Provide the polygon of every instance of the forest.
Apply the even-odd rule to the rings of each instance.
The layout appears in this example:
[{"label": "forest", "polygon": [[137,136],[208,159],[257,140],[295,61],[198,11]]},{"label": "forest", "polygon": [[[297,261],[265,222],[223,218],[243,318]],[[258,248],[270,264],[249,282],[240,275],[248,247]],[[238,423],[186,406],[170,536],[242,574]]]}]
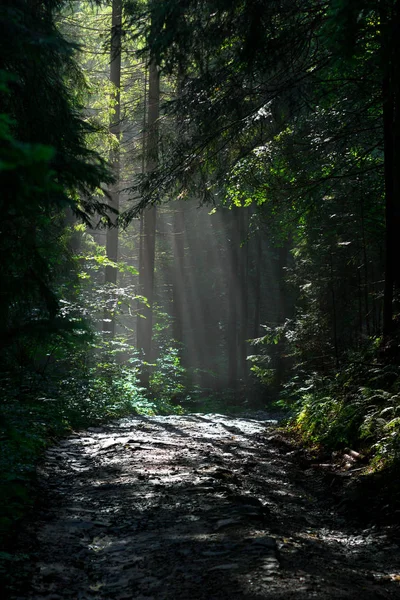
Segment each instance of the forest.
[{"label": "forest", "polygon": [[327,455],[340,475],[357,466],[361,495],[368,492],[373,510],[382,505],[384,519],[395,522],[400,510],[400,305],[400,231],[400,0],[2,0],[0,7],[0,350],[0,441],[0,536],[6,543],[0,554],[0,575],[24,559],[9,546],[17,527],[35,507],[38,466],[48,448],[69,435],[135,415],[144,419],[195,414],[250,415],[261,411],[279,420],[278,434],[323,463]]}]

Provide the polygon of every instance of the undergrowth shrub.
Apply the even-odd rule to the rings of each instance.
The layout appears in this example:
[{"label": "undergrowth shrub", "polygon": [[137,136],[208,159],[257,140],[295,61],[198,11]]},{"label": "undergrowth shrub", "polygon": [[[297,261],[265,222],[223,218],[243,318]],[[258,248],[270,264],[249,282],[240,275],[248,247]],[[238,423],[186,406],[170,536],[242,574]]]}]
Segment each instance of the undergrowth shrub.
[{"label": "undergrowth shrub", "polygon": [[170,345],[162,349],[160,355],[155,362],[153,372],[151,373],[149,391],[159,407],[164,412],[171,412],[172,406],[178,407],[181,399],[184,398],[186,389],[185,382],[186,369],[181,364],[180,354],[177,348]]},{"label": "undergrowth shrub", "polygon": [[[291,395],[297,392],[297,398],[292,406],[294,410],[293,424],[301,433],[304,439],[312,443],[321,443],[330,448],[336,449],[348,446],[362,449],[370,454],[375,465],[389,466],[400,461],[400,371],[392,365],[388,366],[370,363],[367,373],[365,369],[366,365],[349,365],[331,377],[310,376],[305,385],[291,390]],[[377,385],[386,385],[384,388]]]},{"label": "undergrowth shrub", "polygon": [[288,380],[281,388],[277,405],[291,410],[292,415],[290,426],[298,431],[308,444],[321,444],[330,449],[350,447],[361,449],[370,455],[374,468],[388,467],[400,463],[400,366],[383,361],[380,338],[370,338],[362,348],[350,351],[342,357],[340,368],[334,368],[326,359],[317,365],[315,361],[305,361],[304,349],[293,335],[289,323],[268,332],[254,344],[259,353],[251,358],[253,365],[252,369],[261,382],[272,387],[275,377],[269,356],[284,335],[286,342],[286,356],[295,358],[295,365]]},{"label": "undergrowth shrub", "polygon": [[0,455],[0,538],[10,533],[15,522],[19,520],[32,505],[31,485],[34,480],[37,462],[44,449],[59,437],[73,430],[104,422],[110,419],[132,415],[182,412],[182,407],[171,405],[171,395],[181,390],[182,369],[176,354],[168,355],[168,351],[160,360],[160,371],[155,371],[150,393],[140,385],[139,378],[142,363],[138,353],[121,339],[105,343],[100,334],[81,346],[59,343],[58,347],[44,369],[36,363],[17,367],[1,374],[2,400],[0,407],[0,441],[2,448]]}]

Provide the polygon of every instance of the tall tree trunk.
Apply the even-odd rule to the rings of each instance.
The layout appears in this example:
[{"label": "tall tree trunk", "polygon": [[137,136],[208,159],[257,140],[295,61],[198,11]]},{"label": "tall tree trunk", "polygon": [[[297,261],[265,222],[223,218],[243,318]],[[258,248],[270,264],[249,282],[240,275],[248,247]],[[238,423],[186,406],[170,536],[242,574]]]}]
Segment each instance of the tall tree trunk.
[{"label": "tall tree trunk", "polygon": [[[181,361],[183,360],[182,352],[183,346],[183,329],[184,309],[186,304],[184,263],[185,259],[185,222],[184,209],[185,203],[179,197],[173,205],[174,214],[173,217],[173,237],[172,241],[173,247],[173,274],[172,278],[173,320],[173,339],[181,345],[180,349]],[[184,136],[184,125],[180,116],[178,113],[177,120],[177,132],[178,136]],[[179,70],[178,74],[177,91],[178,99],[182,94],[182,89],[183,73]]]},{"label": "tall tree trunk", "polygon": [[381,14],[382,24],[382,60],[385,70],[383,83],[384,162],[386,209],[386,251],[383,330],[386,337],[390,336],[394,333],[393,304],[394,295],[400,293],[400,262],[398,258],[400,247],[400,80],[400,0],[396,0],[392,14],[383,10]]},{"label": "tall tree trunk", "polygon": [[[139,285],[141,292],[145,297],[149,306],[145,306],[141,313],[145,318],[138,318],[137,327],[137,347],[143,351],[145,361],[149,363],[153,360],[152,350],[153,311],[154,295],[154,275],[156,231],[156,205],[145,208],[143,215],[143,241],[142,263],[139,269]],[[158,165],[159,110],[159,100],[160,96],[159,77],[157,66],[153,59],[150,64],[149,71],[148,111],[147,130],[146,159],[146,172],[150,173],[156,169]],[[142,385],[148,385],[149,379],[149,369],[144,369],[142,375]]]},{"label": "tall tree trunk", "polygon": [[228,320],[227,324],[228,328],[227,340],[228,344],[228,386],[236,395],[238,384],[238,359],[239,355],[238,340],[238,321],[240,302],[238,268],[239,244],[239,233],[237,208],[230,209],[230,238],[228,248],[230,255],[230,270],[228,274]]},{"label": "tall tree trunk", "polygon": [[[143,105],[143,116],[142,139],[141,175],[144,175],[146,171],[146,153],[147,143],[146,136],[148,101],[148,88],[147,90],[148,83],[147,78],[148,72],[146,67],[144,74]],[[144,268],[144,261],[143,257],[144,251],[144,215],[141,211],[139,221],[139,235],[138,258],[138,274],[139,272],[138,286],[140,295],[143,294]],[[141,316],[137,316],[136,342],[136,346],[139,351],[141,350],[141,341],[140,337],[141,333]],[[139,300],[137,308],[138,315],[141,315],[143,311],[143,306],[141,301]]]},{"label": "tall tree trunk", "polygon": [[173,254],[174,258],[173,271],[173,337],[178,343],[183,343],[183,311],[185,303],[184,251],[184,205],[183,201],[179,200],[174,205],[173,232]]},{"label": "tall tree trunk", "polygon": [[383,107],[384,131],[384,162],[385,184],[386,237],[385,274],[384,299],[384,321],[383,325],[384,335],[389,336],[392,330],[393,312],[393,296],[394,274],[394,249],[393,244],[394,233],[393,210],[394,206],[393,199],[393,118],[394,106],[391,88],[390,77],[386,76],[384,80],[383,87],[383,94],[384,98]]},{"label": "tall tree trunk", "polygon": [[[288,265],[291,244],[291,240],[285,240],[279,249],[277,269],[278,295],[278,312],[277,317],[279,325],[283,325],[287,319],[291,316],[291,303],[288,294],[286,283],[286,269]],[[280,389],[285,380],[287,368],[286,360],[284,356],[286,345],[285,337],[281,336],[276,347],[276,365],[275,382],[278,390]]]},{"label": "tall tree trunk", "polygon": [[365,225],[364,212],[363,199],[361,202],[361,222],[362,244],[362,248],[364,267],[364,291],[365,313],[365,319],[367,335],[369,336],[371,332],[370,321],[370,317],[369,286],[369,268],[368,261],[367,246],[365,232]]},{"label": "tall tree trunk", "polygon": [[247,208],[241,208],[239,216],[239,235],[240,239],[239,258],[239,284],[240,288],[239,327],[239,371],[241,379],[246,382],[248,373],[247,364],[247,352],[248,312],[248,239],[248,223],[249,213]]},{"label": "tall tree trunk", "polygon": [[357,346],[359,346],[361,342],[362,338],[363,330],[363,323],[362,300],[363,295],[362,290],[362,282],[361,278],[360,269],[357,269],[357,280],[358,296],[357,294],[358,302],[358,327]]},{"label": "tall tree trunk", "polygon": [[335,354],[335,359],[336,369],[339,369],[340,365],[339,348],[338,343],[337,320],[337,308],[336,304],[335,281],[333,261],[333,249],[331,249],[330,258],[330,288],[332,304],[332,321],[333,335],[333,339]]},{"label": "tall tree trunk", "polygon": [[76,225],[79,222],[71,207],[68,207],[66,211],[65,218],[65,225],[70,228],[71,232],[69,242],[69,248],[71,253],[75,256],[79,253],[81,246],[81,242],[82,234],[74,229]]},{"label": "tall tree trunk", "polygon": [[254,314],[253,329],[252,334],[255,339],[259,337],[260,333],[261,309],[261,268],[263,256],[262,255],[262,238],[261,231],[258,231],[257,234],[256,245],[255,268],[256,268],[254,286],[254,299],[255,303],[254,310]]},{"label": "tall tree trunk", "polygon": [[[109,201],[110,206],[115,212],[119,210],[120,153],[119,146],[121,132],[120,95],[121,71],[122,7],[122,0],[113,0],[112,7],[112,18],[110,64],[110,79],[114,96],[112,104],[113,109],[109,129],[110,133],[115,137],[115,147],[110,153],[110,162],[112,166],[115,179],[115,183],[110,187],[109,194],[110,194]],[[106,248],[107,258],[111,261],[118,262],[118,229],[116,225],[117,214],[111,214],[112,227],[107,230]],[[114,309],[115,299],[111,296],[108,301],[109,305],[105,310],[103,325],[103,331],[113,337],[115,334],[115,324]],[[105,275],[105,283],[111,286],[115,286],[117,282],[117,269],[112,266],[106,266]]]}]

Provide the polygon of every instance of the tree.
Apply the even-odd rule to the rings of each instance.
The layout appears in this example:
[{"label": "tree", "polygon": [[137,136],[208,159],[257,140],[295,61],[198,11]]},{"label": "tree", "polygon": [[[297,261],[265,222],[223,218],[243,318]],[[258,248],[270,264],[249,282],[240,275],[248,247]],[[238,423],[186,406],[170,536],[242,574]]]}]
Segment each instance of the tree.
[{"label": "tree", "polygon": [[[121,79],[122,25],[122,0],[112,0],[112,16],[110,62],[110,81],[112,85],[112,93],[110,133],[115,139],[113,147],[110,153],[110,163],[112,167],[115,180],[109,192],[109,204],[114,213],[111,227],[107,230],[106,247],[107,259],[114,264],[118,262],[118,230],[116,218],[119,211],[120,158],[121,118],[121,97],[120,93]],[[115,333],[115,320],[111,309],[106,309],[102,329],[113,337]],[[105,270],[105,283],[116,287],[118,267],[108,264]],[[115,298],[111,297],[109,303],[115,304]]]},{"label": "tree", "polygon": [[[156,205],[146,208],[143,217],[143,236],[141,240],[143,247],[141,254],[142,262],[139,267],[139,286],[142,294],[145,298],[147,304],[144,308],[143,315],[139,316],[137,323],[137,344],[139,349],[143,350],[145,360],[149,362],[152,360],[152,339],[153,317],[154,287],[155,245],[156,227]],[[159,72],[155,62],[151,59],[149,70],[148,117],[147,121],[146,172],[151,173],[157,168],[158,158],[159,99],[160,95],[159,82]],[[148,382],[149,371],[145,368],[144,375],[144,385]]]},{"label": "tree", "polygon": [[2,187],[1,204],[2,218],[1,253],[7,260],[1,273],[1,336],[6,364],[31,362],[51,339],[67,335],[83,325],[77,315],[66,316],[60,301],[74,292],[73,270],[64,243],[64,214],[68,207],[81,219],[87,221],[96,211],[106,218],[107,209],[97,196],[101,182],[111,181],[104,162],[97,153],[88,149],[85,141],[91,127],[81,118],[78,90],[83,82],[73,57],[74,47],[65,41],[55,26],[55,13],[62,5],[62,1],[48,0],[33,4],[19,0],[3,2],[0,11],[2,30],[0,51],[3,59],[2,82],[0,106],[2,117],[1,135],[5,150],[1,167]]},{"label": "tree", "polygon": [[184,311],[186,307],[185,280],[185,249],[184,245],[185,223],[185,206],[184,201],[179,200],[172,204],[174,210],[173,221],[173,255],[174,259],[173,272],[173,305],[172,309],[173,319],[173,339],[180,343],[183,341]]},{"label": "tree", "polygon": [[382,22],[381,41],[381,59],[383,67],[382,89],[383,103],[383,121],[385,164],[386,227],[386,254],[385,277],[384,321],[383,326],[385,335],[389,337],[397,326],[394,320],[393,297],[398,302],[400,290],[400,272],[396,258],[400,249],[400,182],[398,165],[400,164],[400,110],[399,106],[400,98],[400,42],[399,38],[400,22],[400,2],[396,1],[392,3],[380,3],[380,17]]}]

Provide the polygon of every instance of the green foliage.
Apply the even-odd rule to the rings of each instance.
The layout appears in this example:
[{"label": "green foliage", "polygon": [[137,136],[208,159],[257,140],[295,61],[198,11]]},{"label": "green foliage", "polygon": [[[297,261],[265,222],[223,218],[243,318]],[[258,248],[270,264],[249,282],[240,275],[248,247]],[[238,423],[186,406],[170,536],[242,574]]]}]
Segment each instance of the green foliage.
[{"label": "green foliage", "polygon": [[150,377],[150,384],[149,388],[152,395],[158,402],[166,403],[164,410],[169,408],[171,401],[176,405],[179,398],[184,396],[185,392],[185,370],[181,365],[180,353],[177,348],[170,346],[163,350],[157,359]]},{"label": "green foliage", "polygon": [[[60,303],[70,295],[74,276],[68,245],[64,233],[67,212],[74,213],[87,221],[95,210],[106,217],[105,205],[96,196],[102,182],[110,181],[104,162],[96,153],[88,149],[85,141],[90,128],[78,113],[81,107],[74,92],[81,84],[80,74],[73,59],[74,47],[65,41],[55,27],[53,11],[61,6],[62,2],[45,1],[37,8],[21,0],[3,2],[0,11],[0,19],[3,34],[0,42],[4,68],[0,73],[0,170],[1,200],[0,253],[6,260],[0,273],[0,342],[6,367],[16,361],[21,364],[31,360],[31,346],[38,344],[43,348],[46,343],[51,346],[59,337],[81,327],[62,316]],[[69,277],[69,285],[64,282]]]},{"label": "green foliage", "polygon": [[2,395],[0,406],[0,434],[2,449],[0,460],[0,534],[6,533],[34,502],[30,487],[38,458],[53,436],[65,432],[74,422],[70,408],[73,403],[71,397],[62,394],[62,384],[57,381],[57,374],[67,376],[63,366],[58,374],[55,364],[80,352],[90,338],[90,332],[79,311],[66,311],[65,306],[74,298],[76,278],[65,229],[67,211],[87,219],[97,209],[105,215],[103,205],[95,196],[101,183],[110,180],[103,161],[86,147],[85,136],[90,130],[80,115],[78,97],[75,92],[81,84],[80,76],[73,59],[74,48],[65,41],[54,26],[54,11],[62,5],[61,1],[46,0],[34,5],[23,0],[7,1],[1,3],[0,12],[2,69],[0,73],[0,208],[2,216],[0,230],[0,253],[3,258],[0,276],[0,346],[2,357],[0,372]]},{"label": "green foliage", "polygon": [[[395,364],[386,362],[381,338],[369,338],[361,348],[350,350],[341,356],[341,366],[335,369],[332,346],[321,347],[322,332],[317,340],[294,327],[289,321],[282,327],[270,330],[264,337],[256,341],[257,354],[251,357],[253,364],[252,371],[268,389],[274,390],[275,369],[270,369],[275,341],[284,339],[286,355],[293,361],[293,368],[289,378],[281,388],[274,404],[291,412],[290,427],[295,428],[307,444],[321,444],[326,448],[333,450],[349,447],[363,451],[369,456],[372,466],[381,469],[387,469],[400,464],[400,368]],[[317,360],[312,356],[318,351]]]},{"label": "green foliage", "polygon": [[44,449],[58,437],[77,429],[116,418],[135,414],[180,413],[183,409],[171,403],[175,395],[182,392],[183,371],[176,351],[169,347],[157,363],[160,370],[155,371],[152,382],[150,396],[139,382],[142,363],[136,351],[120,338],[106,343],[100,335],[93,335],[83,344],[78,345],[62,339],[48,360],[33,370],[32,363],[1,375],[3,395],[0,407],[0,437],[2,448],[0,459],[0,536],[8,535],[15,523],[32,507],[34,499],[31,488],[35,475],[36,464]]},{"label": "green foliage", "polygon": [[138,377],[139,373],[138,360],[135,356],[124,363],[116,358],[120,352],[126,353],[125,343],[120,349],[118,342],[114,341],[111,349],[109,344],[91,347],[89,356],[87,353],[75,356],[74,366],[68,368],[68,378],[58,380],[59,388],[54,398],[53,403],[60,418],[74,427],[83,427],[89,424],[135,413],[154,414],[156,405],[146,399],[145,390],[140,386]]},{"label": "green foliage", "polygon": [[320,443],[331,449],[350,447],[364,450],[369,454],[374,465],[387,468],[400,463],[400,371],[398,367],[383,364],[377,357],[372,343],[369,349],[351,355],[344,367],[333,376],[319,376],[315,373],[304,378],[300,376],[290,382],[282,394],[282,403],[289,405],[294,413],[293,423],[307,442]]},{"label": "green foliage", "polygon": [[[262,326],[266,333],[262,337],[251,340],[251,344],[257,353],[248,356],[247,359],[251,364],[250,371],[263,385],[271,389],[274,387],[276,374],[276,354],[277,346],[281,350],[282,340],[284,342],[287,325],[287,321],[284,325],[274,327],[266,326]],[[283,358],[279,355],[279,359]]]}]

